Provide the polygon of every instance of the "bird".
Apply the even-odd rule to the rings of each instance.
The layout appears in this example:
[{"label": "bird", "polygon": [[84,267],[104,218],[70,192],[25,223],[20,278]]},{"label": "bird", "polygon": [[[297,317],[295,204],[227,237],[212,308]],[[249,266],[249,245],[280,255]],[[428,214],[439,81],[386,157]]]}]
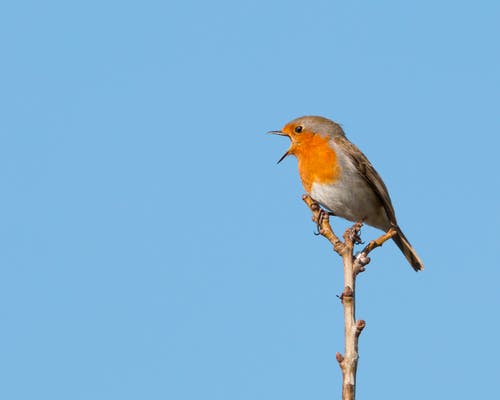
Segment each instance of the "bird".
[{"label": "bird", "polygon": [[297,158],[299,174],[305,191],[318,203],[331,214],[353,222],[361,222],[387,232],[391,227],[397,232],[392,238],[414,270],[419,272],[425,268],[422,261],[398,225],[394,209],[387,188],[382,179],[365,155],[347,138],[341,126],[332,120],[319,116],[303,116],[290,121],[280,130],[270,131],[269,133],[288,137],[291,142],[290,147],[278,161],[278,164],[291,154]]}]

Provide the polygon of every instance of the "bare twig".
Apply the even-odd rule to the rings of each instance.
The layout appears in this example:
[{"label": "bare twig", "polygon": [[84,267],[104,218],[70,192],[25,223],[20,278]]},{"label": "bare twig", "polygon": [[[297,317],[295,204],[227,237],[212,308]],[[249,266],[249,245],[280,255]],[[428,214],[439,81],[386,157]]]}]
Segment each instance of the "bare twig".
[{"label": "bare twig", "polygon": [[368,256],[369,253],[376,248],[381,246],[388,240],[398,233],[394,228],[390,228],[387,232],[378,238],[369,242],[367,246],[355,257],[354,264],[354,272],[356,275],[365,270],[365,266],[370,262],[370,258]]},{"label": "bare twig", "polygon": [[387,240],[391,238],[398,233],[397,232],[394,228],[391,227],[387,232],[378,238],[374,240],[370,241],[370,243],[363,249],[361,253],[363,253],[366,255],[373,250],[378,247],[382,246]]},{"label": "bare twig", "polygon": [[307,204],[313,213],[312,220],[317,224],[319,233],[327,239],[332,244],[335,251],[341,256],[344,251],[345,246],[335,234],[332,229],[329,220],[328,214],[321,208],[317,202],[312,199],[309,195],[303,195],[302,197],[303,201]]},{"label": "bare twig", "polygon": [[359,235],[362,223],[358,222],[343,233],[344,243],[336,236],[329,222],[329,216],[309,195],[304,195],[303,199],[313,213],[313,221],[317,224],[319,233],[331,242],[335,251],[342,257],[344,268],[344,290],[340,297],[344,310],[344,326],[345,346],[344,355],[337,352],[336,357],[343,374],[342,395],[343,400],[355,400],[356,376],[358,357],[358,337],[366,325],[365,320],[355,320],[355,283],[357,274],[365,270],[365,266],[371,261],[368,255],[371,251],[382,244],[397,233],[392,227],[388,232],[370,243],[355,257],[353,257],[353,247],[362,242]]}]

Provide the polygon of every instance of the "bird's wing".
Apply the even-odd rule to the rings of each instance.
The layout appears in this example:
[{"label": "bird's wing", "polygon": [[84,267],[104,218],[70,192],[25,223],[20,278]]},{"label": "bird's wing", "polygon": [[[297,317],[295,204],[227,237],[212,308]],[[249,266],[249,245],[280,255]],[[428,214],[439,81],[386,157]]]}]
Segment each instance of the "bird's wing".
[{"label": "bird's wing", "polygon": [[365,179],[380,200],[391,223],[397,225],[395,214],[387,188],[379,175],[367,158],[359,149],[346,138],[342,136],[338,136],[334,138],[334,140],[350,159],[359,172]]}]

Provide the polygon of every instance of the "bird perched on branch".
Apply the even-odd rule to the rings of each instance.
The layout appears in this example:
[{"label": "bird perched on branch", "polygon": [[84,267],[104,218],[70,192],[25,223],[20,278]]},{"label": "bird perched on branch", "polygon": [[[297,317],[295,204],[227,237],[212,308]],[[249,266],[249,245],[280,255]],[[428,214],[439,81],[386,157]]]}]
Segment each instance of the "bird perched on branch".
[{"label": "bird perched on branch", "polygon": [[387,188],[379,175],[363,153],[347,139],[343,130],[338,124],[326,118],[318,116],[304,116],[287,123],[282,130],[269,132],[275,134],[289,137],[291,141],[290,147],[277,163],[289,155],[293,155],[297,158],[300,177],[305,190],[317,202],[334,215],[355,222],[360,221],[387,232],[392,226],[397,232],[393,239],[415,271],[424,270],[423,263],[399,227]]}]

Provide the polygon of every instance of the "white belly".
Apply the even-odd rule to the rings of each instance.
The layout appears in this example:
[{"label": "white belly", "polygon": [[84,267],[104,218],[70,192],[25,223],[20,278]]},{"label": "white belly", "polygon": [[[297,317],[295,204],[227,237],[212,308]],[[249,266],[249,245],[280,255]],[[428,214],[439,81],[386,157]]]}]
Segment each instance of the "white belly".
[{"label": "white belly", "polygon": [[353,222],[362,221],[367,224],[383,230],[388,230],[390,223],[379,199],[363,178],[357,174],[357,171],[350,171],[349,168],[343,170],[342,178],[334,184],[323,184],[313,183],[310,195],[314,199],[337,216],[341,217]]}]

